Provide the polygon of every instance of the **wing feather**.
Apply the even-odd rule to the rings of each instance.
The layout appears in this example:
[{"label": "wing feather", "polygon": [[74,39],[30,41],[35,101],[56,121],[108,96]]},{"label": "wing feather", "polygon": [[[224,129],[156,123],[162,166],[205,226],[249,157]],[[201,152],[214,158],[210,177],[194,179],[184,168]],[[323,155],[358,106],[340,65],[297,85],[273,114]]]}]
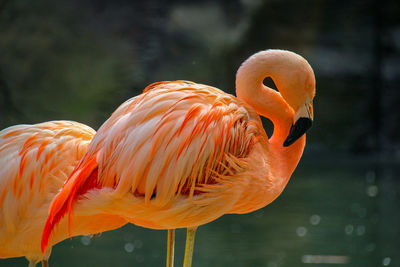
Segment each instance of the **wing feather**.
[{"label": "wing feather", "polygon": [[38,226],[43,226],[44,221],[42,218],[47,215],[47,209],[50,201],[57,192],[84,154],[95,132],[89,127],[79,123],[68,121],[52,121],[33,125],[19,125],[10,127],[0,131],[0,239],[6,242],[4,238],[20,234],[28,228],[33,228]]},{"label": "wing feather", "polygon": [[[54,218],[60,218],[67,212],[71,212],[72,205],[79,197],[80,189],[89,178],[94,179],[89,170],[97,168],[98,174],[97,181],[89,184],[94,187],[113,188],[114,198],[122,198],[129,192],[137,199],[142,199],[144,205],[165,206],[172,200],[186,196],[190,198],[206,190],[212,191],[218,183],[228,176],[242,170],[234,164],[234,159],[245,157],[249,152],[259,133],[257,129],[262,129],[258,115],[235,98],[213,87],[181,81],[160,83],[149,86],[144,93],[123,103],[101,127],[94,138],[85,156],[52,205],[48,230],[48,235],[54,225]],[[251,123],[259,124],[255,131]],[[66,203],[70,204],[67,210],[63,209]]]}]

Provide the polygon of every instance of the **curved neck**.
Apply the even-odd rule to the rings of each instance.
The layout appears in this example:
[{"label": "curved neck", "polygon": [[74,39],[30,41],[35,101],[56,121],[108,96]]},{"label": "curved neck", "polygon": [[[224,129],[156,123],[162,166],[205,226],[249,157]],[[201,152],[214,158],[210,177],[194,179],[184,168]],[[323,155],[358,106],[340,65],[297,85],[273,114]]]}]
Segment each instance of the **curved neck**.
[{"label": "curved neck", "polygon": [[[279,176],[289,178],[297,165],[303,152],[305,144],[305,135],[288,147],[283,146],[284,141],[288,135],[293,122],[294,114],[293,108],[285,101],[282,95],[289,99],[293,93],[294,83],[296,79],[292,79],[294,73],[293,68],[287,66],[285,58],[280,54],[271,53],[267,51],[263,51],[251,57],[239,68],[236,79],[236,91],[237,97],[250,105],[258,114],[271,120],[274,126],[274,131],[272,136],[269,140],[270,148],[271,152],[276,156],[276,160],[275,164],[283,164],[282,168],[276,168],[282,171]],[[276,91],[264,85],[263,81],[266,77],[270,77],[276,84],[279,92]]]},{"label": "curved neck", "polygon": [[291,125],[292,127],[294,113],[292,108],[285,102],[280,93],[264,85],[263,82],[264,78],[271,77],[275,83],[274,75],[268,74],[261,75],[256,78],[253,71],[246,68],[241,67],[238,72],[236,83],[236,91],[237,97],[250,105],[258,114],[271,120],[274,126],[273,134],[269,141],[272,144],[281,147],[289,132]]}]

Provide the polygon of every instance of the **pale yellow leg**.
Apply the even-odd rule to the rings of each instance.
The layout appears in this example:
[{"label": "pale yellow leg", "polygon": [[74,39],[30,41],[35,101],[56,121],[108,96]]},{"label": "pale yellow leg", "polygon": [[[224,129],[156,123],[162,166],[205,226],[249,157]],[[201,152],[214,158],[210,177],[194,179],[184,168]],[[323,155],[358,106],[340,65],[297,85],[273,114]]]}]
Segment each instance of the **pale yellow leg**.
[{"label": "pale yellow leg", "polygon": [[31,267],[35,267],[36,265],[36,261],[29,260],[29,265],[27,266]]},{"label": "pale yellow leg", "polygon": [[189,228],[187,229],[187,233],[185,249],[185,253],[183,267],[191,267],[192,263],[193,252],[194,246],[195,235],[197,228],[198,227],[193,227],[195,228]]},{"label": "pale yellow leg", "polygon": [[49,267],[48,260],[42,260],[42,267]]},{"label": "pale yellow leg", "polygon": [[173,267],[174,265],[174,252],[175,234],[175,229],[169,229],[168,232],[167,250],[167,254],[166,267]]}]

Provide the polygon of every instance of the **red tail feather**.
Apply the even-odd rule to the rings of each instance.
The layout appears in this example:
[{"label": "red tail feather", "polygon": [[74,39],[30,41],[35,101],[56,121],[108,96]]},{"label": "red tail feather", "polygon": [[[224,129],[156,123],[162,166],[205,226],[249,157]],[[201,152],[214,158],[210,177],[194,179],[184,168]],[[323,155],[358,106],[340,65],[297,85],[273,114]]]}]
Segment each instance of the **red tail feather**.
[{"label": "red tail feather", "polygon": [[91,189],[100,187],[96,180],[98,175],[96,158],[94,157],[89,160],[85,163],[78,165],[77,169],[74,170],[63,187],[63,188],[54,199],[50,207],[49,216],[47,220],[43,231],[41,243],[41,249],[43,253],[46,248],[51,234],[54,228],[60,221],[68,211],[69,216],[68,221],[68,229],[70,237],[71,235],[71,225],[70,218],[73,206],[80,196],[84,194]]}]

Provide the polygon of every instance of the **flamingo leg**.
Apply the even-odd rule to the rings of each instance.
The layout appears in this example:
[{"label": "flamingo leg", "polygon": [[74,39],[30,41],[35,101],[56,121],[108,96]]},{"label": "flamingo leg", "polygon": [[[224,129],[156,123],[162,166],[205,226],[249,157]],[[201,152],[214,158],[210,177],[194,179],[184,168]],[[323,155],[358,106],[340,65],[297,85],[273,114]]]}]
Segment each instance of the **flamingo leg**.
[{"label": "flamingo leg", "polygon": [[168,232],[167,251],[167,256],[166,267],[173,267],[174,265],[174,254],[175,236],[175,229],[169,229]]},{"label": "flamingo leg", "polygon": [[29,261],[29,265],[27,266],[31,267],[35,267],[36,265],[36,261],[30,260]]},{"label": "flamingo leg", "polygon": [[42,260],[42,267],[49,267],[49,265],[48,260]]},{"label": "flamingo leg", "polygon": [[191,267],[192,263],[193,252],[194,246],[195,235],[197,228],[198,227],[192,227],[194,228],[189,228],[187,229],[187,233],[185,249],[185,253],[183,267]]}]

